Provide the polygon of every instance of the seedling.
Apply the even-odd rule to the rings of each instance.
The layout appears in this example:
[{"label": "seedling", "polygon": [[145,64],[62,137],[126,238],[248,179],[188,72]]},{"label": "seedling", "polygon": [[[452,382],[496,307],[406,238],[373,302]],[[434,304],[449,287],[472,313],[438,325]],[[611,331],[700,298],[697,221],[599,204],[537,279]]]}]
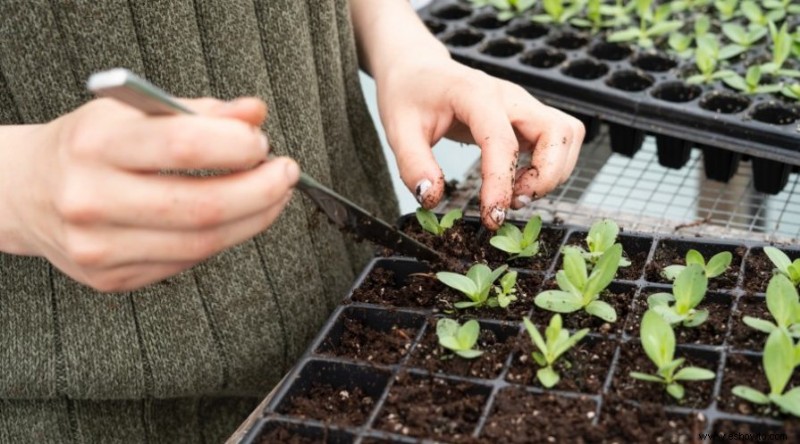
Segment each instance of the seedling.
[{"label": "seedling", "polygon": [[762,85],[761,83],[762,75],[761,66],[751,66],[747,71],[746,75],[744,78],[737,74],[734,74],[723,78],[724,82],[731,87],[747,94],[763,94],[781,91],[783,85],[779,84],[772,84]]},{"label": "seedling", "polygon": [[766,9],[777,10],[782,10],[790,14],[800,14],[800,6],[793,0],[764,0],[763,5]]},{"label": "seedling", "polygon": [[480,7],[490,5],[498,11],[497,16],[499,20],[506,21],[518,16],[520,16],[534,6],[537,0],[470,0],[474,7]]},{"label": "seedling", "polygon": [[791,85],[785,86],[781,91],[782,94],[787,97],[800,101],[800,83],[796,83]]},{"label": "seedling", "polygon": [[466,276],[457,273],[447,272],[438,272],[436,275],[438,280],[446,285],[459,291],[469,298],[469,301],[455,302],[454,307],[460,309],[472,307],[479,308],[487,305],[491,307],[497,307],[499,303],[496,297],[488,297],[493,284],[508,267],[507,265],[501,266],[494,270],[483,264],[475,264],[468,271]]},{"label": "seedling", "polygon": [[705,15],[701,15],[695,20],[694,27],[694,35],[689,35],[678,32],[671,33],[669,37],[668,42],[670,49],[680,57],[687,58],[693,55],[694,51],[692,44],[696,38],[697,39],[707,36],[711,25],[709,17]]},{"label": "seedling", "polygon": [[787,24],[785,22],[779,30],[773,22],[769,22],[769,31],[772,42],[772,57],[771,62],[761,65],[761,70],[763,73],[776,74],[791,76],[798,76],[798,72],[791,70],[786,70],[782,69],[785,62],[791,53],[794,42],[793,36],[789,33]]},{"label": "seedling", "polygon": [[775,322],[749,316],[743,316],[743,322],[752,328],[762,332],[770,334],[777,329],[782,329],[788,332],[795,338],[800,337],[800,300],[797,289],[786,276],[779,274],[772,277],[769,283],[767,290],[766,299],[767,307]]},{"label": "seedling", "polygon": [[[703,270],[707,278],[711,279],[722,275],[729,267],[733,257],[731,253],[726,251],[714,255],[707,263],[701,253],[691,248],[686,255],[686,265],[690,265],[695,264],[700,266]],[[674,281],[677,277],[687,266],[682,265],[673,265],[665,267],[662,271],[662,275],[670,281]]]},{"label": "seedling", "polygon": [[739,0],[715,0],[714,5],[717,10],[719,14],[720,19],[727,21],[731,20],[738,12],[738,8]]},{"label": "seedling", "polygon": [[624,3],[624,0],[616,0],[614,4],[602,4],[600,7],[600,11],[603,16],[610,17],[607,21],[611,27],[621,27],[630,23],[632,14],[637,5],[633,2]]},{"label": "seedling", "polygon": [[740,53],[746,51],[767,35],[767,29],[762,27],[756,27],[747,29],[739,24],[733,23],[726,23],[722,25],[722,30],[725,35],[732,43],[731,45],[727,45],[726,48],[731,47],[730,51]]},{"label": "seedling", "polygon": [[576,17],[570,20],[570,23],[575,26],[583,28],[590,28],[594,34],[603,28],[614,27],[616,22],[614,19],[609,20],[605,19],[608,11],[603,8],[615,8],[611,5],[604,5],[602,0],[588,0],[584,14],[585,18],[580,17]]},{"label": "seedling", "polygon": [[542,4],[545,14],[536,15],[531,18],[534,22],[545,23],[564,24],[577,15],[584,7],[586,3],[586,0],[572,0],[568,6],[564,0],[543,0]]},{"label": "seedling", "polygon": [[670,4],[673,12],[681,12],[687,10],[691,11],[695,11],[700,8],[710,5],[713,2],[710,0],[673,0]]},{"label": "seedling", "polygon": [[470,320],[461,325],[457,321],[450,319],[442,318],[437,321],[436,332],[440,346],[452,351],[457,355],[466,359],[473,359],[481,355],[483,351],[474,349],[478,339],[480,331],[480,324],[475,320]]},{"label": "seedling", "polygon": [[442,216],[441,220],[438,220],[436,215],[430,211],[420,207],[416,211],[416,217],[420,225],[424,230],[437,236],[442,235],[445,231],[453,226],[456,220],[462,218],[462,212],[460,209],[456,209],[449,212]]},{"label": "seedling", "polygon": [[762,363],[770,389],[770,393],[763,393],[749,386],[737,385],[732,390],[733,394],[752,403],[760,405],[767,405],[774,403],[783,412],[800,417],[800,387],[795,387],[784,393],[786,387],[792,375],[794,369],[800,361],[800,346],[794,344],[789,335],[783,329],[775,329],[769,336],[766,342],[762,359]]},{"label": "seedling", "polygon": [[[615,222],[609,219],[604,219],[593,224],[588,233],[586,240],[588,251],[580,249],[582,255],[587,262],[590,268],[594,266],[600,257],[609,249],[613,247],[616,243],[619,232],[619,227]],[[619,267],[626,267],[631,265],[631,262],[623,257],[620,257]]]},{"label": "seedling", "polygon": [[687,83],[709,83],[715,80],[728,78],[737,74],[730,70],[723,70],[717,71],[718,62],[727,57],[731,57],[736,54],[723,53],[719,48],[719,45],[714,35],[706,35],[697,38],[697,46],[695,63],[700,73],[687,78]]},{"label": "seedling", "polygon": [[500,286],[495,286],[495,292],[498,306],[501,308],[505,308],[512,302],[517,301],[516,291],[516,285],[518,273],[515,271],[510,271],[500,278]]},{"label": "seedling", "polygon": [[800,258],[799,258],[792,262],[790,258],[783,252],[775,247],[765,246],[763,249],[765,254],[766,254],[775,266],[777,272],[787,277],[791,281],[794,286],[800,285]]},{"label": "seedling", "polygon": [[553,290],[545,291],[536,296],[535,301],[536,306],[548,310],[560,313],[570,313],[583,309],[589,314],[600,318],[608,322],[615,322],[618,317],[612,305],[600,300],[600,294],[612,281],[617,271],[620,262],[622,251],[621,245],[615,244],[600,257],[589,276],[587,272],[587,267],[580,250],[574,247],[564,247],[563,269],[558,271],[556,275],[556,280],[560,290]]},{"label": "seedling", "polygon": [[537,378],[544,387],[550,388],[556,385],[560,381],[560,376],[553,367],[553,365],[559,357],[575,345],[588,334],[589,328],[581,329],[570,336],[569,332],[562,328],[562,317],[557,313],[551,317],[548,327],[545,330],[545,337],[543,338],[534,325],[526,316],[523,319],[526,329],[532,340],[533,344],[540,350],[532,352],[532,357],[541,368],[537,372]]},{"label": "seedling", "polygon": [[537,215],[529,220],[522,231],[518,227],[511,223],[504,223],[497,232],[490,240],[491,245],[511,255],[510,260],[518,258],[532,257],[538,253],[539,249],[538,237],[540,233],[542,224],[541,218]]},{"label": "seedling", "polygon": [[685,358],[674,359],[674,355],[676,343],[672,327],[658,314],[648,309],[643,316],[640,329],[640,338],[641,344],[650,360],[656,365],[658,371],[654,374],[649,374],[638,372],[631,372],[630,376],[636,379],[663,384],[668,394],[679,400],[684,397],[685,390],[680,381],[693,381],[714,379],[715,374],[709,370],[697,367],[685,367],[678,370],[685,362]]},{"label": "seedling", "polygon": [[[665,321],[673,325],[679,323],[687,327],[695,327],[705,322],[709,314],[707,310],[698,310],[694,307],[700,304],[705,296],[707,288],[708,280],[702,267],[696,264],[690,264],[682,271],[678,275],[674,282],[672,294],[663,292],[653,294],[648,297],[648,305],[651,310],[663,317]],[[675,305],[668,305],[673,301]]]},{"label": "seedling", "polygon": [[650,48],[654,46],[653,39],[678,30],[683,26],[683,22],[678,20],[669,20],[671,12],[671,8],[669,4],[665,4],[658,7],[653,12],[652,8],[653,0],[635,0],[635,5],[637,13],[639,17],[639,27],[635,26],[612,33],[608,38],[608,41],[613,42],[636,41],[639,46],[646,48]]},{"label": "seedling", "polygon": [[759,7],[757,2],[750,0],[742,1],[740,8],[742,12],[752,25],[755,25],[763,27],[767,26],[769,22],[776,22],[780,21],[785,17],[786,11],[782,9],[778,9],[768,10],[766,13]]}]

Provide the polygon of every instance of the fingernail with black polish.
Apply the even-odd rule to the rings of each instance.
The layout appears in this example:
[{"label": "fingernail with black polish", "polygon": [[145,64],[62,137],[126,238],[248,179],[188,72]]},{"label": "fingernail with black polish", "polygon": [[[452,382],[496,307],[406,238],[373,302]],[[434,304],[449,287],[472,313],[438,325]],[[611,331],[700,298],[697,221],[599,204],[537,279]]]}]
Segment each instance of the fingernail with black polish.
[{"label": "fingernail with black polish", "polygon": [[423,179],[416,184],[415,191],[415,197],[418,203],[422,204],[425,196],[432,185],[431,181],[427,179]]}]

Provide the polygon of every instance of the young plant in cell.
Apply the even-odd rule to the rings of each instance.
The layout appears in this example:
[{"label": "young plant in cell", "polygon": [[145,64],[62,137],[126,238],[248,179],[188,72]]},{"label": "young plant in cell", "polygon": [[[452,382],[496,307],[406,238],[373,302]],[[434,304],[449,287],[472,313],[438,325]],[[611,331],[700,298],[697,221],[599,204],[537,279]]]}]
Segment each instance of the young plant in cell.
[{"label": "young plant in cell", "polygon": [[777,272],[787,277],[791,281],[794,286],[800,285],[800,258],[793,261],[782,251],[774,247],[768,246],[763,247],[764,252],[775,266]]},{"label": "young plant in cell", "polygon": [[615,244],[601,256],[590,274],[588,274],[586,263],[579,249],[572,247],[565,247],[563,253],[563,269],[557,272],[556,279],[559,290],[548,290],[537,295],[534,301],[536,306],[548,310],[560,313],[570,313],[581,310],[585,310],[589,314],[600,318],[608,322],[615,322],[618,317],[612,305],[600,300],[600,294],[611,283],[618,269],[622,253],[622,248],[620,244]]},{"label": "young plant in cell", "polygon": [[541,367],[537,372],[537,378],[544,387],[550,388],[556,385],[560,381],[560,376],[553,367],[558,358],[574,346],[588,334],[589,328],[582,329],[571,335],[567,330],[562,328],[562,317],[558,314],[554,314],[551,318],[548,326],[543,337],[531,321],[526,317],[523,318],[525,327],[533,343],[539,350],[532,352],[532,356],[535,362]]},{"label": "young plant in cell", "polygon": [[713,379],[716,375],[711,371],[697,367],[688,367],[680,368],[685,362],[684,358],[673,359],[676,345],[675,337],[672,327],[658,314],[648,309],[643,316],[640,329],[640,338],[641,344],[648,357],[655,365],[657,369],[656,374],[650,374],[638,372],[631,372],[630,376],[636,379],[663,384],[668,394],[679,400],[684,397],[685,390],[681,382]]},{"label": "young plant in cell", "polygon": [[792,336],[796,338],[800,338],[800,300],[797,289],[786,276],[779,274],[772,277],[767,288],[766,299],[767,307],[775,322],[749,316],[743,316],[743,322],[752,328],[765,333],[771,333],[777,329],[782,329],[788,332]]},{"label": "young plant in cell", "polygon": [[746,28],[736,23],[726,23],[722,25],[722,32],[732,43],[724,48],[730,48],[728,51],[739,53],[747,51],[767,35],[768,30],[763,27]]},{"label": "young plant in cell", "polygon": [[639,18],[639,26],[633,26],[613,33],[608,37],[608,41],[613,42],[622,42],[635,41],[640,47],[647,48],[652,48],[654,45],[654,39],[676,31],[685,25],[681,20],[670,20],[671,10],[670,5],[666,4],[659,6],[653,10],[653,0],[635,0],[635,9]]},{"label": "young plant in cell", "polygon": [[781,91],[782,94],[787,97],[795,100],[800,101],[800,83],[793,83],[795,84],[785,86]]},{"label": "young plant in cell", "polygon": [[[587,234],[586,240],[588,251],[580,248],[581,253],[592,269],[600,257],[609,249],[613,247],[616,243],[619,232],[619,227],[613,220],[605,219],[594,223]],[[631,265],[630,261],[621,256],[619,267],[626,267]]]},{"label": "young plant in cell", "polygon": [[497,298],[489,296],[494,283],[506,270],[508,266],[504,265],[494,270],[483,264],[475,264],[468,271],[466,275],[449,272],[440,272],[436,273],[437,279],[446,285],[459,291],[468,297],[469,301],[461,301],[454,304],[455,308],[460,309],[473,307],[478,308],[485,306],[496,307],[499,305]]},{"label": "young plant in cell", "polygon": [[715,36],[711,35],[697,37],[697,48],[695,52],[695,62],[698,69],[699,73],[688,78],[686,82],[695,84],[702,83],[708,83],[720,79],[725,79],[737,74],[730,70],[717,70],[718,64],[725,57],[733,56],[733,55],[721,52],[718,42]]},{"label": "young plant in cell", "polygon": [[704,7],[709,6],[712,2],[712,0],[674,0],[669,3],[673,12],[694,11]]},{"label": "young plant in cell", "polygon": [[751,95],[756,94],[765,94],[779,92],[783,88],[782,84],[761,84],[762,76],[762,72],[760,66],[751,66],[747,71],[745,77],[742,77],[738,74],[734,74],[723,78],[723,81],[732,88]]},{"label": "young plant in cell", "polygon": [[741,1],[740,9],[744,16],[747,18],[751,25],[765,27],[767,26],[769,22],[779,22],[785,17],[786,11],[782,9],[775,9],[764,11],[758,4],[758,2],[750,0]]},{"label": "young plant in cell", "polygon": [[577,27],[590,29],[593,34],[604,28],[614,27],[616,22],[612,19],[607,19],[603,7],[612,5],[604,5],[602,0],[588,0],[582,17],[575,17],[570,20],[570,24]]},{"label": "young plant in cell", "polygon": [[686,265],[673,265],[665,267],[662,271],[662,275],[670,281],[674,281],[681,272],[689,265],[695,264],[700,266],[708,279],[712,279],[721,275],[727,270],[731,263],[733,257],[731,253],[727,251],[722,252],[715,255],[706,263],[705,259],[699,251],[691,249],[687,252],[685,261]]},{"label": "young plant in cell", "polygon": [[738,13],[739,0],[718,0],[714,1],[715,10],[717,10],[719,18],[727,22],[734,18]]},{"label": "young plant in cell", "polygon": [[770,334],[766,342],[762,359],[762,363],[766,377],[770,387],[769,393],[763,393],[749,386],[737,385],[732,389],[732,393],[736,396],[758,405],[767,405],[774,404],[783,412],[800,417],[800,387],[796,387],[784,392],[795,368],[800,362],[800,344],[795,345],[789,335],[782,329],[775,329]]},{"label": "young plant in cell", "polygon": [[564,24],[568,22],[582,11],[586,3],[586,0],[573,0],[570,2],[562,0],[542,0],[542,6],[545,14],[536,15],[532,17],[532,20],[539,23]]},{"label": "young plant in cell", "polygon": [[451,211],[442,216],[440,221],[433,212],[420,207],[416,211],[416,218],[422,228],[426,231],[437,236],[442,235],[445,231],[453,226],[456,220],[462,218],[462,210],[456,209]]},{"label": "young plant in cell", "polygon": [[526,224],[523,230],[511,223],[504,223],[497,232],[490,240],[490,245],[511,255],[510,259],[533,257],[539,252],[539,244],[538,239],[541,229],[542,223],[541,218],[537,215],[530,219]]},{"label": "young plant in cell", "polygon": [[521,16],[527,11],[531,9],[535,6],[537,0],[470,0],[474,7],[477,7],[489,5],[498,11],[497,16],[499,20],[506,21],[516,17]]},{"label": "young plant in cell", "polygon": [[791,54],[794,41],[794,37],[789,33],[787,24],[785,22],[779,29],[773,22],[769,22],[769,32],[772,44],[772,48],[771,61],[760,66],[761,73],[774,74],[792,77],[800,77],[800,71],[784,69],[784,64]]},{"label": "young plant in cell", "polygon": [[600,7],[600,13],[607,18],[606,21],[612,27],[622,27],[631,23],[631,18],[636,7],[635,3],[631,1],[626,3],[624,0],[615,0],[614,4],[607,4],[604,2]]},{"label": "young plant in cell", "polygon": [[764,8],[771,10],[782,10],[789,14],[800,14],[800,4],[797,4],[796,0],[765,0],[761,3],[763,3]]},{"label": "young plant in cell", "polygon": [[708,35],[711,25],[710,18],[706,15],[699,15],[695,20],[693,28],[694,34],[686,34],[679,32],[675,32],[671,33],[668,40],[668,44],[671,51],[680,57],[685,58],[691,57],[694,53],[694,49],[693,45],[694,41]]},{"label": "young plant in cell", "polygon": [[499,281],[500,285],[495,287],[495,291],[497,304],[500,308],[505,308],[513,302],[517,301],[516,291],[516,285],[518,273],[515,271],[510,271],[502,276]]},{"label": "young plant in cell", "polygon": [[694,327],[703,323],[709,316],[708,310],[699,310],[695,308],[702,302],[706,294],[708,279],[702,267],[696,264],[691,264],[679,273],[674,282],[672,293],[661,292],[650,295],[647,300],[649,308],[663,318],[667,322],[673,325],[679,323],[687,327]]},{"label": "young plant in cell", "polygon": [[478,339],[480,331],[480,324],[475,320],[470,320],[461,325],[456,321],[451,319],[444,318],[437,320],[436,329],[439,345],[451,351],[455,354],[466,359],[472,359],[482,355],[483,351],[474,349]]}]

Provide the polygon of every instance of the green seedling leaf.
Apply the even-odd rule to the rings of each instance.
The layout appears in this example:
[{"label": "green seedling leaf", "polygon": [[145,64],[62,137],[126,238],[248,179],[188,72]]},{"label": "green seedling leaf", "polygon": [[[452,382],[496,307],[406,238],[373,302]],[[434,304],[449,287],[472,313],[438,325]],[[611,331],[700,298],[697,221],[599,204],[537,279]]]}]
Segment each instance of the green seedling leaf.
[{"label": "green seedling leaf", "polygon": [[573,285],[568,289],[563,287],[562,290],[569,291],[575,288],[578,292],[587,285],[588,273],[586,263],[580,251],[574,247],[564,247],[563,252],[563,270],[568,280]]},{"label": "green seedling leaf", "polygon": [[662,383],[664,382],[663,378],[657,376],[639,372],[630,372],[630,376],[636,379],[651,382]]},{"label": "green seedling leaf", "polygon": [[469,298],[469,301],[459,302],[453,305],[457,308],[480,307],[486,305],[497,306],[497,301],[493,298],[489,299],[489,293],[498,277],[507,270],[508,266],[504,265],[494,270],[483,264],[475,264],[468,271],[466,276],[450,272],[438,272],[436,275],[438,280],[446,285],[459,291]]},{"label": "green seedling leaf", "polygon": [[607,322],[612,323],[617,320],[617,315],[614,308],[609,304],[604,301],[596,300],[589,303],[585,308],[588,313],[604,320]]},{"label": "green seedling leaf", "polygon": [[710,371],[706,369],[695,367],[685,367],[678,371],[674,376],[674,380],[694,381],[701,380],[705,380],[714,379],[715,373]]},{"label": "green seedling leaf", "polygon": [[705,265],[705,273],[708,278],[714,278],[723,274],[728,268],[732,262],[733,256],[730,252],[726,251],[715,255],[709,260],[707,265]]},{"label": "green seedling leaf", "polygon": [[787,332],[781,329],[776,329],[769,336],[766,343],[762,360],[765,373],[770,386],[770,395],[781,395],[791,377],[794,367],[794,345]]},{"label": "green seedling leaf", "polygon": [[800,386],[792,389],[780,396],[771,398],[775,404],[777,404],[782,410],[795,416],[800,418]]},{"label": "green seedling leaf", "polygon": [[571,313],[581,309],[585,306],[579,296],[568,292],[556,290],[550,290],[541,293],[535,297],[534,301],[536,306],[551,311],[559,313]]},{"label": "green seedling leaf", "polygon": [[539,250],[538,239],[541,229],[542,222],[540,216],[535,216],[526,223],[523,231],[507,221],[490,240],[490,244],[496,248],[512,255],[510,259],[521,257],[531,257],[537,254]]},{"label": "green seedling leaf", "polygon": [[538,348],[539,352],[534,352],[532,356],[539,366],[544,367],[537,371],[537,377],[542,385],[548,388],[553,387],[559,380],[559,374],[554,370],[553,365],[559,358],[588,334],[589,329],[583,329],[570,336],[569,332],[562,328],[562,320],[560,314],[555,314],[551,318],[548,326],[545,331],[545,337],[541,335],[533,324],[527,317],[523,318],[524,325],[534,345]]},{"label": "green seedling leaf", "polygon": [[457,355],[466,359],[472,359],[481,355],[484,352],[473,349],[478,339],[480,331],[480,324],[475,320],[471,320],[461,325],[456,321],[450,319],[442,318],[437,321],[436,332],[440,346],[452,351]]},{"label": "green seedling leaf", "polygon": [[732,392],[734,395],[756,404],[765,405],[770,403],[770,399],[764,394],[748,386],[738,385],[733,388]]},{"label": "green seedling leaf", "polygon": [[597,296],[609,285],[615,276],[619,266],[622,255],[622,248],[620,244],[615,244],[610,248],[601,256],[588,279],[583,292],[584,297]]},{"label": "green seedling leaf", "polygon": [[462,218],[462,211],[457,209],[449,212],[442,217],[441,222],[439,221],[434,213],[421,207],[416,210],[416,217],[421,227],[432,234],[438,236],[444,233],[447,229],[451,228],[456,220]]},{"label": "green seedling leaf", "polygon": [[537,370],[537,378],[543,386],[547,388],[551,388],[556,385],[560,381],[560,377],[556,371],[551,367],[545,367]]},{"label": "green seedling leaf", "polygon": [[667,384],[666,389],[667,393],[671,395],[674,398],[679,400],[683,399],[685,392],[684,388],[681,384],[672,382],[674,383]]},{"label": "green seedling leaf", "polygon": [[678,276],[674,283],[673,290],[673,294],[675,298],[675,307],[677,312],[681,314],[686,314],[700,303],[705,295],[707,288],[708,280],[702,268],[697,265],[688,265]]},{"label": "green seedling leaf", "polygon": [[500,286],[495,288],[496,295],[498,306],[505,308],[512,302],[517,301],[516,292],[516,285],[518,273],[515,271],[508,271],[500,280]]},{"label": "green seedling leaf", "polygon": [[774,324],[768,321],[753,317],[749,316],[743,316],[743,322],[750,327],[761,332],[769,334],[778,327]]}]

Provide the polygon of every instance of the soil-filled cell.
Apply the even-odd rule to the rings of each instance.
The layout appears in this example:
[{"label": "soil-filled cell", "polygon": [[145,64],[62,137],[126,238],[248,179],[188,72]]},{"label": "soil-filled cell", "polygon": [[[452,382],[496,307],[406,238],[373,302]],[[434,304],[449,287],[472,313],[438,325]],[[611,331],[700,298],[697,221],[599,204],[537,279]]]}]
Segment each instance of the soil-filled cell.
[{"label": "soil-filled cell", "polygon": [[709,279],[708,290],[729,290],[736,287],[739,279],[741,264],[744,256],[747,251],[746,247],[727,244],[715,244],[689,241],[667,240],[661,240],[657,246],[653,257],[647,267],[645,277],[650,282],[669,284],[672,282],[663,276],[662,272],[667,266],[676,265],[686,265],[686,253],[692,249],[701,253],[707,262],[716,254],[728,251],[732,256],[732,260],[728,268],[722,275]]},{"label": "soil-filled cell", "polygon": [[[641,277],[652,245],[652,239],[647,237],[621,234],[617,237],[617,242],[621,244],[623,249],[623,256],[632,263],[625,267],[619,267],[616,275],[616,279],[635,281]],[[579,231],[581,232],[573,232],[566,241],[566,245],[570,245],[580,247],[587,250],[586,237],[588,232]],[[561,255],[556,266],[560,270],[563,266],[563,255]]]},{"label": "soil-filled cell", "polygon": [[[767,289],[769,281],[773,276],[776,271],[776,267],[765,253],[761,247],[750,249],[745,265],[744,274],[744,286],[745,290],[751,293],[765,293]],[[776,246],[783,252],[793,261],[800,258],[800,251],[780,246]]]},{"label": "soil-filled cell", "polygon": [[[800,424],[800,419],[781,413],[774,404],[764,405],[757,405],[733,395],[732,390],[736,385],[745,385],[764,393],[769,393],[770,388],[763,369],[761,355],[730,353],[727,357],[723,374],[723,379],[718,401],[718,407],[721,411],[725,412],[758,417],[768,417],[786,421],[796,427]],[[795,372],[784,391],[800,386],[800,372]]]},{"label": "soil-filled cell", "polygon": [[[568,314],[562,314],[563,323],[564,327],[573,330],[588,328],[595,333],[608,334],[622,331],[632,302],[637,290],[636,286],[620,283],[613,283],[600,294],[600,300],[609,304],[616,310],[617,320],[613,323],[609,323],[598,317],[588,314],[584,309]],[[541,328],[546,327],[555,313],[536,306],[533,313],[532,321]],[[555,281],[548,281],[542,289],[558,289]]]},{"label": "soil-filled cell", "polygon": [[345,444],[352,443],[356,437],[351,434],[341,430],[298,424],[282,421],[275,419],[268,419],[264,424],[259,426],[261,429],[258,435],[251,441],[257,444],[272,444],[276,443],[299,444]]}]

